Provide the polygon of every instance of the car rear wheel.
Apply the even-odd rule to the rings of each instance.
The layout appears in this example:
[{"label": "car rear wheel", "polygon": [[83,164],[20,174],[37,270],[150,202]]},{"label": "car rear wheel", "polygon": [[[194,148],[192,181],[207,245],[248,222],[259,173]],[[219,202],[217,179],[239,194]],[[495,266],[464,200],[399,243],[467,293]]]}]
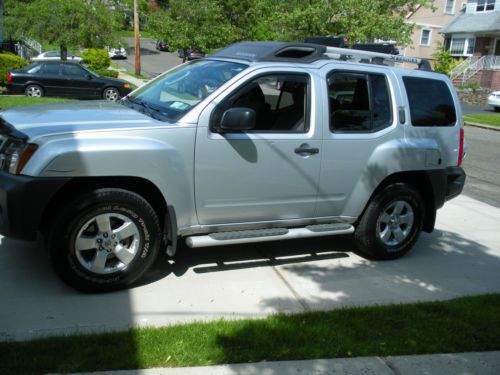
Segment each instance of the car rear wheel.
[{"label": "car rear wheel", "polygon": [[356,228],[354,238],[357,246],[361,253],[369,258],[382,260],[399,258],[409,252],[418,239],[423,225],[424,211],[423,201],[418,191],[408,184],[397,183],[388,186],[381,190],[368,205]]},{"label": "car rear wheel", "polygon": [[43,95],[43,89],[38,85],[28,85],[25,89],[25,95],[31,97],[42,97]]},{"label": "car rear wheel", "polygon": [[116,101],[119,99],[120,95],[118,89],[113,87],[108,87],[110,88],[106,88],[103,93],[103,99],[110,101]]},{"label": "car rear wheel", "polygon": [[65,205],[63,210],[51,226],[48,242],[49,252],[54,268],[65,282],[76,289],[88,292],[105,292],[124,288],[139,279],[147,270],[155,260],[160,244],[160,227],[158,217],[149,203],[139,195],[129,191],[120,189],[97,189],[79,196],[77,200]]}]

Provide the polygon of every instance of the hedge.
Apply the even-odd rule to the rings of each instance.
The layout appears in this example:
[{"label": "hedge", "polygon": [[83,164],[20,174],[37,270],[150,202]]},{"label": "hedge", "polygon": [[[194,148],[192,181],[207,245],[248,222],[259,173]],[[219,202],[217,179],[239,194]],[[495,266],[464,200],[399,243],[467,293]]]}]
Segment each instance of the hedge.
[{"label": "hedge", "polygon": [[5,85],[7,78],[7,74],[10,69],[18,69],[22,68],[27,65],[26,61],[20,57],[14,54],[10,53],[0,53],[0,85]]},{"label": "hedge", "polygon": [[110,65],[111,61],[108,51],[104,49],[97,49],[91,48],[83,51],[82,54],[83,62],[88,65],[89,68],[94,71],[107,69]]}]

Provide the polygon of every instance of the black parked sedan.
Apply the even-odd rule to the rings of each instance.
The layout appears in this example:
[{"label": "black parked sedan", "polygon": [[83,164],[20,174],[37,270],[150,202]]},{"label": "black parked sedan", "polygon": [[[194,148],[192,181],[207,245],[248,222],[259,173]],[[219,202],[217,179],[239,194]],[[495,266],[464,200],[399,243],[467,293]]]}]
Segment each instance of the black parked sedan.
[{"label": "black parked sedan", "polygon": [[24,94],[31,97],[52,96],[83,98],[99,98],[114,101],[128,94],[131,90],[128,83],[117,79],[101,76],[76,63],[57,61],[46,61],[34,63],[20,70],[10,71],[7,75],[7,89],[9,94]]}]

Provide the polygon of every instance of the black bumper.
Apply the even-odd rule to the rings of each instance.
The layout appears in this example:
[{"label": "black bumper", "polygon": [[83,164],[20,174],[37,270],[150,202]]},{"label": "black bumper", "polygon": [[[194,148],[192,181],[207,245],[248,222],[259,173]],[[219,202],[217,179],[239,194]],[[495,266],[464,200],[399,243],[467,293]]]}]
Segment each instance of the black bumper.
[{"label": "black bumper", "polygon": [[449,200],[459,195],[462,191],[465,183],[466,175],[464,171],[461,167],[450,167],[446,169],[446,181],[447,181],[446,185],[445,200]]},{"label": "black bumper", "polygon": [[19,175],[14,175],[4,172],[0,172],[0,234],[7,237],[26,240],[34,240],[36,238],[43,212],[54,195],[62,186],[70,180],[69,178],[64,179],[56,178],[37,178]]}]

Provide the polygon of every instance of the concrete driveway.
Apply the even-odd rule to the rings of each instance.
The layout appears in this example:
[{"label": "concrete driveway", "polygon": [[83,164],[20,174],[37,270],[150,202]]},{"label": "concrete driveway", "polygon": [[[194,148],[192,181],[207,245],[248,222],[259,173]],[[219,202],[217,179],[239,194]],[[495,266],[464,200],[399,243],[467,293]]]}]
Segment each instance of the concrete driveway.
[{"label": "concrete driveway", "polygon": [[317,309],[327,309],[349,305],[363,305],[447,299],[465,295],[500,292],[500,209],[461,195],[439,211],[437,228],[433,234],[423,234],[414,250],[404,258],[395,261],[377,262],[368,261],[354,254],[351,236],[331,237],[307,241],[287,241],[253,245],[202,249],[195,250],[183,248],[175,262],[162,257],[143,281],[142,285],[126,291],[96,295],[81,294],[65,286],[54,274],[40,244],[15,241],[3,238],[0,245],[0,340],[23,339],[63,333],[123,329],[131,326],[156,325],[224,317],[231,318],[258,317],[277,312],[295,312]]}]

